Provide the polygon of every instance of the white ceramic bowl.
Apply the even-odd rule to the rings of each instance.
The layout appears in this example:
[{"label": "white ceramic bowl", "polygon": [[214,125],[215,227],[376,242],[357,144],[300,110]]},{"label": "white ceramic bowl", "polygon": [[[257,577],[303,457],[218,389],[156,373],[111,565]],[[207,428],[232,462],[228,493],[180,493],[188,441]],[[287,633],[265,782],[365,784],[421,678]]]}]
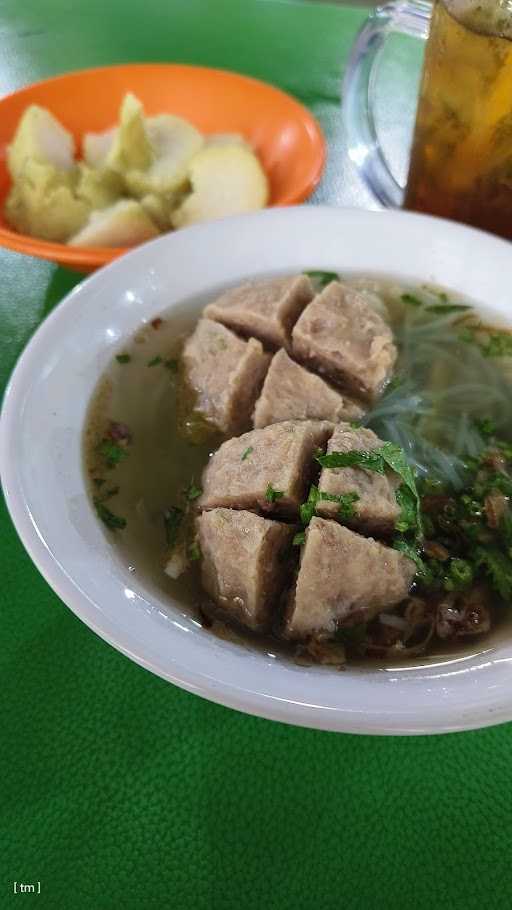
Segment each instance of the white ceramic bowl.
[{"label": "white ceramic bowl", "polygon": [[240,710],[290,723],[341,731],[396,734],[454,731],[512,720],[512,640],[492,647],[476,643],[473,652],[450,662],[417,661],[402,669],[348,669],[341,673],[328,668],[305,668],[214,638],[176,603],[159,600],[120,560],[93,511],[86,494],[81,458],[81,436],[86,408],[99,375],[125,337],[169,306],[252,276],[314,268],[332,270],[384,273],[414,282],[436,282],[482,302],[482,310],[511,319],[512,247],[506,242],[456,224],[402,212],[375,213],[306,207],[272,210],[184,230],[146,244],[103,269],[72,291],[39,328],[19,361],[7,390],[0,427],[0,468],[8,507],[23,543],[44,577],[66,604],[96,633],[145,668],[192,692]]}]

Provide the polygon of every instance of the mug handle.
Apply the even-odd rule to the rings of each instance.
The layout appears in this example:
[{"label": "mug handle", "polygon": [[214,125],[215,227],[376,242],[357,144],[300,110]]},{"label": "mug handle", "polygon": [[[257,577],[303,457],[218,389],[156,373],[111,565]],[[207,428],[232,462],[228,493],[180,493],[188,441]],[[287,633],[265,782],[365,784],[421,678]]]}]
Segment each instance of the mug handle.
[{"label": "mug handle", "polygon": [[374,68],[378,55],[390,33],[395,32],[427,40],[429,31],[432,4],[426,0],[393,0],[383,6],[377,7],[370,15],[358,34],[348,62],[343,84],[344,116],[348,131],[349,155],[368,186],[382,204],[387,207],[400,207],[403,201],[404,191],[392,175],[381,149],[377,134],[372,102],[374,78]]}]

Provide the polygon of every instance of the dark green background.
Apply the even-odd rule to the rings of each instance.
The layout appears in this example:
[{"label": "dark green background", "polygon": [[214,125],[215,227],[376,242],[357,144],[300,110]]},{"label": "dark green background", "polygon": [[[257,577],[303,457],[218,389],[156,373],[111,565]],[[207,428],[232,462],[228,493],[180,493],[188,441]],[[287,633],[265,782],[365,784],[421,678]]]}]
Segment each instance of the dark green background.
[{"label": "dark green background", "polygon": [[[4,511],[1,516],[0,779],[0,907],[33,905],[50,910],[156,907],[180,910],[354,908],[509,908],[511,839],[510,726],[436,738],[390,739],[348,736],[296,729],[238,714],[178,690],[138,668],[94,636],[56,598],[29,562]],[[4,92],[44,75],[79,67],[131,60],[174,60],[230,67],[275,82],[306,102],[321,120],[330,142],[330,164],[315,200],[349,202],[354,179],[344,157],[339,108],[341,66],[364,12],[327,6],[247,0],[109,0],[0,0],[0,89]],[[43,317],[77,280],[71,273],[6,252],[0,254],[0,367],[5,381],[19,351]],[[13,881],[41,882],[41,895],[12,895]]]}]

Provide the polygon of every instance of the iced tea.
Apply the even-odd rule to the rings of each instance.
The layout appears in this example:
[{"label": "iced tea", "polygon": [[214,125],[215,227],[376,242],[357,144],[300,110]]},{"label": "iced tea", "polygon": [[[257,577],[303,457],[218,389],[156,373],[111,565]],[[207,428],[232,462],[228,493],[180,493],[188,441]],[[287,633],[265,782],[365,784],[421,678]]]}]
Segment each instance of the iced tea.
[{"label": "iced tea", "polygon": [[468,223],[512,239],[512,11],[498,2],[463,0],[435,0],[425,59],[405,203],[406,208],[429,213]]}]

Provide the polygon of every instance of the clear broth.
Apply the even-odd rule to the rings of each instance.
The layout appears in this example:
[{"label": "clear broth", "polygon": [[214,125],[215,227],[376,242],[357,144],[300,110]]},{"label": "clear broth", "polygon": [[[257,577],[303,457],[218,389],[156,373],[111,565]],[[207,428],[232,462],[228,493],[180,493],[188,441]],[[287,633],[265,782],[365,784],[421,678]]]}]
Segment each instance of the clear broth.
[{"label": "clear broth", "polygon": [[[165,361],[178,358],[185,337],[192,332],[207,299],[201,299],[164,311],[156,326],[146,322],[116,353],[130,356],[129,363],[119,363],[115,358],[99,381],[90,405],[84,433],[84,463],[92,498],[99,494],[91,478],[101,475],[107,487],[119,487],[119,491],[107,504],[112,511],[126,520],[126,529],[106,532],[109,543],[115,547],[135,578],[140,577],[157,595],[177,601],[188,614],[209,627],[211,608],[200,581],[200,563],[196,562],[176,581],[164,573],[166,543],[163,516],[166,508],[183,503],[183,493],[193,477],[198,484],[211,452],[217,448],[223,438],[213,433],[206,442],[192,443],[179,434],[181,385],[178,374],[165,366]],[[436,642],[421,656],[390,661],[374,658],[351,660],[351,665],[396,666],[451,660],[492,647],[509,621],[502,613],[494,618],[493,627],[487,635],[446,644]],[[399,329],[410,310],[400,301],[403,293],[426,293],[424,288],[419,289],[377,276],[343,275],[343,281],[361,289],[377,307],[384,309],[394,329]],[[97,445],[110,421],[127,424],[132,436],[128,457],[111,470],[98,470]],[[248,647],[259,647],[273,656],[276,652],[291,656],[295,649],[278,638],[257,636],[246,631],[215,622],[212,631],[222,637],[229,637]],[[439,289],[429,289],[433,300],[444,298]],[[450,301],[463,302],[451,293]],[[154,358],[161,358],[161,362],[149,365]],[[402,367],[400,354],[396,372]]]}]

